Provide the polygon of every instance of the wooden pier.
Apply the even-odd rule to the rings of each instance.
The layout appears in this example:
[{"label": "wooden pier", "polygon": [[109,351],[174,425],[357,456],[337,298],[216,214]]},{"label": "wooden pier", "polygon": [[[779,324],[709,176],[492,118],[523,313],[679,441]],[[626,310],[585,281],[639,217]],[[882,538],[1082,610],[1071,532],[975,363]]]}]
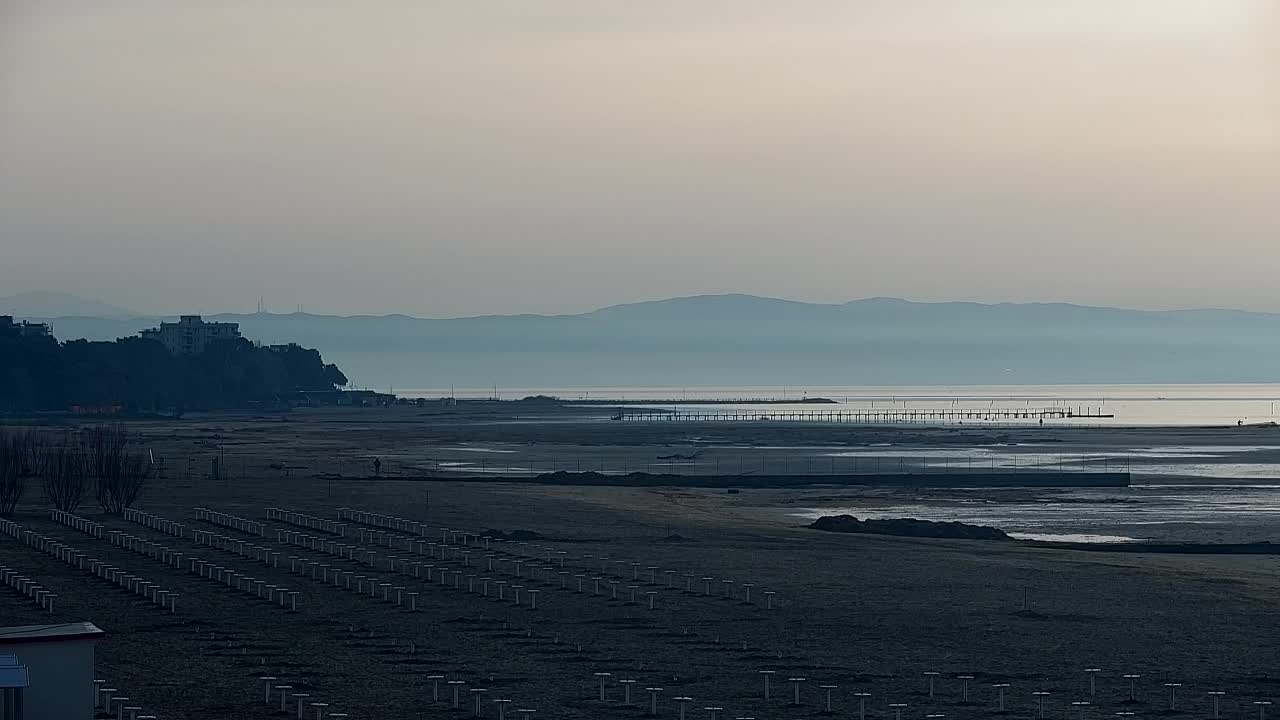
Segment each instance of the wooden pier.
[{"label": "wooden pier", "polygon": [[970,422],[998,422],[1085,419],[1108,419],[1116,416],[1089,409],[1053,408],[1025,409],[937,409],[831,410],[720,412],[687,412],[674,410],[623,408],[611,418],[616,421],[633,422],[750,423],[755,422],[790,423],[821,423],[871,425],[896,425],[935,422],[947,423]]}]

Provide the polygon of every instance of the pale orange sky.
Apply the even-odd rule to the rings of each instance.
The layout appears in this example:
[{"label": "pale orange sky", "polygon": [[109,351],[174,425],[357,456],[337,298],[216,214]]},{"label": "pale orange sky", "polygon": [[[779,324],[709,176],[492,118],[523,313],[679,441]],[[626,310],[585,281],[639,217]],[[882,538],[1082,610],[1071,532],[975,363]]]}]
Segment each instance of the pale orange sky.
[{"label": "pale orange sky", "polygon": [[1269,0],[652,0],[638,4],[587,0],[475,0],[471,2],[0,2],[0,295],[35,288],[66,290],[149,311],[252,310],[261,294],[276,308],[342,313],[395,311],[426,315],[573,311],[642,298],[732,290],[827,302],[885,294],[927,300],[1055,300],[1143,307],[1227,306],[1280,310],[1280,3]]}]

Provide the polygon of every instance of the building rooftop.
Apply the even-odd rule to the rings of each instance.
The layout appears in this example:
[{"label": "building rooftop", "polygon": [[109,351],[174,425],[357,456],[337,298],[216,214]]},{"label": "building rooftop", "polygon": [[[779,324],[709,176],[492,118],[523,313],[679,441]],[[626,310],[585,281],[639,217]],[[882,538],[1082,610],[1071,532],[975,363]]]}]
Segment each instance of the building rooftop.
[{"label": "building rooftop", "polygon": [[5,627],[0,627],[0,645],[57,641],[101,639],[107,636],[105,632],[90,622],[77,622],[58,624]]},{"label": "building rooftop", "polygon": [[29,677],[27,667],[16,665],[10,666],[0,665],[0,689],[19,689],[29,687]]},{"label": "building rooftop", "polygon": [[0,655],[0,690],[29,688],[29,677],[27,667],[18,663],[15,655]]}]

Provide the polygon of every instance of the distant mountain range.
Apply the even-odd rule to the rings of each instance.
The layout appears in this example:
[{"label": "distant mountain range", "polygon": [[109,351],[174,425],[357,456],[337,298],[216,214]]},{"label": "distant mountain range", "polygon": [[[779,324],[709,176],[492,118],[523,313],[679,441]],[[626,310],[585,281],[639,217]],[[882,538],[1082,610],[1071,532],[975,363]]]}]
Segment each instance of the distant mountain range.
[{"label": "distant mountain range", "polygon": [[0,314],[12,315],[18,317],[84,317],[107,318],[127,318],[140,316],[136,311],[84,298],[67,293],[47,291],[31,291],[0,297]]},{"label": "distant mountain range", "polygon": [[[244,336],[267,343],[294,341],[318,349],[359,385],[400,389],[434,387],[754,386],[1107,383],[1280,382],[1280,315],[1229,310],[1144,311],[1063,304],[920,303],[880,297],[841,304],[813,304],[742,295],[716,295],[619,305],[577,315],[518,315],[426,320],[399,315],[342,317],[305,314],[223,314],[206,319],[240,323]],[[161,318],[129,317],[113,307],[110,313],[18,313],[51,322],[59,339],[116,339],[155,324]]]}]

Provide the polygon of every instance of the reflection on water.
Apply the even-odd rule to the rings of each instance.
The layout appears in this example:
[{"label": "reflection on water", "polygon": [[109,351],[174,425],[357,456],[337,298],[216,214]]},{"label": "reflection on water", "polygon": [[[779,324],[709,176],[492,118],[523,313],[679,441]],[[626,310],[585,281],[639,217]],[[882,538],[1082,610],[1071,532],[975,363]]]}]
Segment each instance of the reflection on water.
[{"label": "reflection on water", "polygon": [[1196,457],[1214,457],[1239,453],[1250,453],[1280,450],[1280,446],[1249,445],[1229,446],[1199,445],[1197,446],[1167,446],[1144,448],[1135,448],[1129,451],[1130,455],[1137,455]]},{"label": "reflection on water", "polygon": [[1280,480],[1280,446],[1263,445],[1233,446],[1170,446],[1053,453],[1013,446],[966,448],[925,448],[878,445],[854,449],[825,446],[736,446],[704,445],[681,456],[673,450],[639,447],[621,452],[565,449],[561,454],[523,446],[478,443],[432,448],[430,469],[461,474],[495,474],[528,475],[556,471],[593,471],[612,476],[636,471],[698,475],[741,474],[810,474],[925,473],[1045,471],[1082,472],[1131,472],[1136,483],[1173,478],[1199,478],[1209,480]]},{"label": "reflection on water", "polygon": [[1203,446],[1136,448],[1105,452],[1036,453],[1017,448],[968,448],[962,449],[877,447],[824,453],[825,457],[840,458],[841,467],[857,472],[876,472],[995,470],[1129,471],[1138,481],[1147,476],[1196,477],[1211,479],[1280,480],[1280,446]]},{"label": "reflection on water", "polygon": [[1134,475],[1171,476],[1181,476],[1217,479],[1280,479],[1280,465],[1270,464],[1221,463],[1199,464],[1141,464],[1135,463],[1132,468]]},{"label": "reflection on water", "polygon": [[1016,532],[1008,534],[1013,538],[1018,539],[1048,542],[1075,543],[1118,543],[1137,542],[1141,539],[1125,536],[1089,534],[1055,533],[1021,533]]}]

